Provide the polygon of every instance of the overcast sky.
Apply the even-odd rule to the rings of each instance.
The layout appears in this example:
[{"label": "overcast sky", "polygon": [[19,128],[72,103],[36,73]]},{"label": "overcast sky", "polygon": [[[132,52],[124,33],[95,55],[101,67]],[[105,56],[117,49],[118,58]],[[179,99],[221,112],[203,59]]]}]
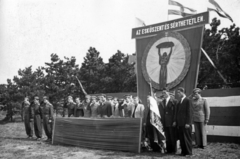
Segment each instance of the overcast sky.
[{"label": "overcast sky", "polygon": [[[173,19],[180,18],[180,16],[167,16],[168,6],[168,0],[0,0],[0,84],[6,83],[7,77],[11,79],[16,75],[18,70],[32,65],[34,70],[39,66],[44,66],[44,62],[50,61],[50,53],[56,53],[62,58],[65,56],[69,57],[74,56],[77,58],[77,62],[80,66],[90,46],[94,47],[100,52],[100,56],[103,58],[104,62],[108,62],[108,59],[119,50],[124,53],[131,54],[135,52],[135,40],[131,39],[131,34],[132,28],[137,27],[136,17],[141,19],[148,25],[162,22]],[[240,20],[239,16],[240,4],[240,0],[216,0],[220,5],[233,19],[237,26],[240,26]],[[175,0],[187,6],[196,9],[199,13],[207,10],[207,0]],[[232,23],[227,19],[221,18],[222,27],[229,27]],[[211,13],[209,18],[218,17],[216,13]]]}]

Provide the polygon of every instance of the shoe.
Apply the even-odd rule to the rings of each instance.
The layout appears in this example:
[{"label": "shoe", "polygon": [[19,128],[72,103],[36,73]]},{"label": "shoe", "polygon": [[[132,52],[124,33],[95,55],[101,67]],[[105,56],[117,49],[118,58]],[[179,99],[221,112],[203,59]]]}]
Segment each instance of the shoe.
[{"label": "shoe", "polygon": [[37,141],[41,141],[42,138],[37,138]]},{"label": "shoe", "polygon": [[193,148],[199,148],[199,146],[198,145],[194,145]]}]

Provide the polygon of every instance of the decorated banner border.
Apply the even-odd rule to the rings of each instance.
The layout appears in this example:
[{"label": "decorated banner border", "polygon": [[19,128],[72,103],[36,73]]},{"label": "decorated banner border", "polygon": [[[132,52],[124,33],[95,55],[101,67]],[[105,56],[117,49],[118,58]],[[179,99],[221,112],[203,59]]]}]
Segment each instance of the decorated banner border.
[{"label": "decorated banner border", "polygon": [[209,12],[202,12],[204,13],[197,14],[174,20],[156,24],[132,29],[132,39],[136,38],[147,37],[145,36],[155,35],[161,32],[166,31],[170,31],[183,29],[196,26],[208,24],[209,22]]},{"label": "decorated banner border", "polygon": [[[170,89],[171,89],[178,85],[184,78],[187,74],[190,66],[191,60],[191,50],[189,45],[187,41],[180,33],[176,32],[166,32],[168,33],[168,37],[172,37],[178,39],[181,44],[183,45],[186,59],[185,62],[184,67],[182,71],[178,77],[173,81],[169,83],[168,83],[166,87],[167,87]],[[152,39],[147,46],[143,54],[142,61],[142,72],[145,79],[149,84],[150,81],[152,85],[155,89],[159,90],[160,88],[159,83],[154,82],[156,81],[151,80],[150,76],[148,74],[146,66],[146,61],[149,51],[154,43],[161,38],[165,37],[165,33],[163,32],[159,34]]]}]

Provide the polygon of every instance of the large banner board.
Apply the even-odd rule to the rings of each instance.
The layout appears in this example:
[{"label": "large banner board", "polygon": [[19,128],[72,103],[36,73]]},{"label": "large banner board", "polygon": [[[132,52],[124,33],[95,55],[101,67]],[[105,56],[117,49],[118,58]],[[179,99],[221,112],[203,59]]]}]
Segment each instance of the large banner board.
[{"label": "large banner board", "polygon": [[52,143],[56,145],[56,144],[77,146],[80,147],[87,148],[102,149],[120,151],[136,152],[140,153],[141,149],[140,150],[142,127],[142,118],[82,118],[84,117],[78,118],[61,118],[59,117],[54,120],[53,138]]},{"label": "large banner board", "polygon": [[167,86],[171,90],[175,90],[180,86],[185,88],[187,96],[189,95],[194,87],[196,87],[199,65],[204,26],[209,20],[209,16],[208,12],[206,12],[175,20],[157,24],[155,24],[138,28],[134,28],[132,31],[132,38],[136,39],[137,68],[137,81],[138,95],[143,102],[144,105],[147,105],[147,95],[150,95],[150,88],[149,83],[151,82],[153,88],[158,91]]}]

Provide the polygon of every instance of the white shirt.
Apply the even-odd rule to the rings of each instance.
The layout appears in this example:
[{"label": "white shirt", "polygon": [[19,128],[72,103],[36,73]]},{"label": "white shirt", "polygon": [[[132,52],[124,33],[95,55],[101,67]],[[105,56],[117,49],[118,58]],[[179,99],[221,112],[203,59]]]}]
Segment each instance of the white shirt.
[{"label": "white shirt", "polygon": [[170,99],[170,97],[169,95],[166,99],[166,102],[165,105],[166,103],[166,107]]},{"label": "white shirt", "polygon": [[181,99],[180,105],[182,102],[186,97],[185,94]]}]

